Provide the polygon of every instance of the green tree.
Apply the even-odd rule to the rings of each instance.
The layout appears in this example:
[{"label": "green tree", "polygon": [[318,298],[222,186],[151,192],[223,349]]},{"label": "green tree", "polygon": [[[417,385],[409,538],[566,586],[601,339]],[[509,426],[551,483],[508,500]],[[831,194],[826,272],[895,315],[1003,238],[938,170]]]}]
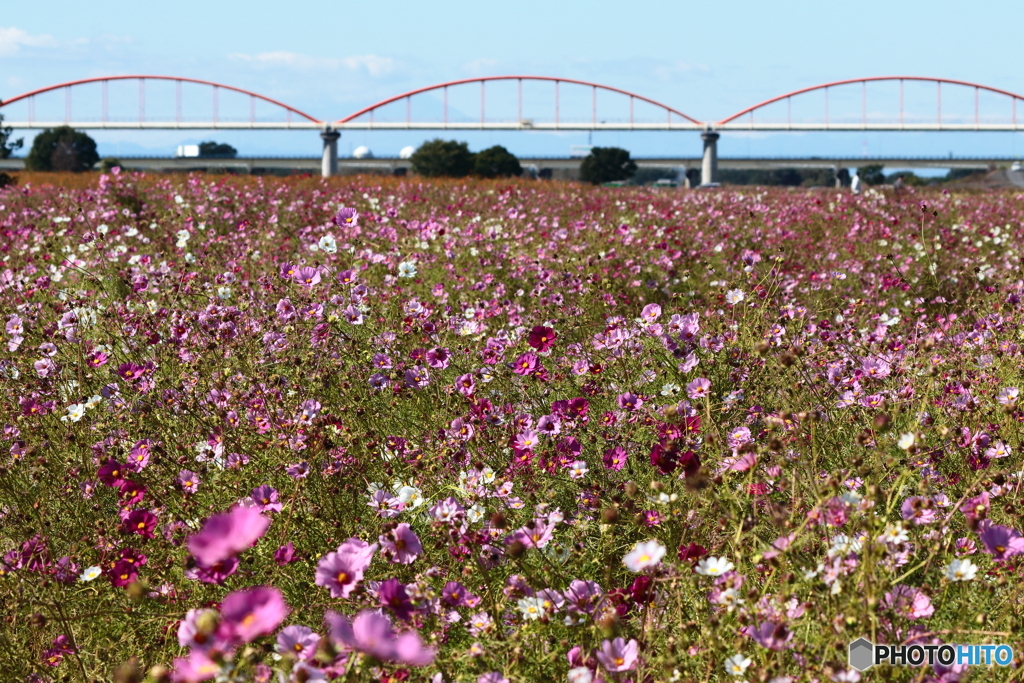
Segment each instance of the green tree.
[{"label": "green tree", "polygon": [[858,168],[857,173],[863,183],[873,186],[884,184],[886,181],[882,165],[874,164]]},{"label": "green tree", "polygon": [[470,174],[474,168],[474,155],[468,150],[468,143],[435,139],[421,145],[413,154],[410,159],[413,169],[417,174],[429,177],[464,177]]},{"label": "green tree", "polygon": [[485,178],[505,177],[518,176],[522,174],[522,168],[517,158],[502,146],[497,145],[474,154],[473,174]]},{"label": "green tree", "polygon": [[620,148],[612,147],[594,147],[581,164],[580,173],[581,180],[595,184],[625,180],[629,178],[636,172],[637,168],[628,151]]},{"label": "green tree", "polygon": [[76,131],[67,125],[51,129],[44,129],[33,141],[32,147],[25,161],[26,169],[32,171],[55,171],[78,172],[89,170],[99,159],[95,141],[85,133]]},{"label": "green tree", "polygon": [[4,116],[0,115],[0,159],[4,159],[9,157],[13,151],[21,148],[23,144],[23,137],[13,141],[10,139],[14,129],[7,127],[2,127],[3,117]]},{"label": "green tree", "polygon": [[199,143],[199,156],[207,158],[235,158],[237,155],[237,150],[232,146],[226,143],[219,143],[212,141],[208,141]]}]

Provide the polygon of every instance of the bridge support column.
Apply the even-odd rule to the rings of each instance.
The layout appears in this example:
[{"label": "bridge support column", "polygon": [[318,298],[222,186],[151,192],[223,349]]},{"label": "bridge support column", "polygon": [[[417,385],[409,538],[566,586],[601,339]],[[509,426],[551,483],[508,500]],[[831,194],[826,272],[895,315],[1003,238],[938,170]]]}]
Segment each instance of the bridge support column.
[{"label": "bridge support column", "polygon": [[337,175],[338,171],[338,162],[337,141],[341,137],[341,133],[332,129],[325,129],[320,135],[323,141],[322,164],[322,177],[331,177]]},{"label": "bridge support column", "polygon": [[717,142],[721,134],[709,130],[700,135],[704,143],[701,173],[701,185],[707,185],[716,181],[718,161],[717,154]]}]

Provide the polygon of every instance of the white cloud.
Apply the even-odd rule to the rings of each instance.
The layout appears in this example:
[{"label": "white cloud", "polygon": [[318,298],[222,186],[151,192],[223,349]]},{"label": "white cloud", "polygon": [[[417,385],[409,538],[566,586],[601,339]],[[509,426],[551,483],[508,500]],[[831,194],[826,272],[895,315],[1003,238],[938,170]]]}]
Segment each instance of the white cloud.
[{"label": "white cloud", "polygon": [[481,58],[467,63],[462,66],[463,71],[475,76],[486,75],[493,75],[495,68],[500,62],[496,59]]},{"label": "white cloud", "polygon": [[0,27],[0,56],[9,56],[15,54],[22,46],[31,47],[53,47],[57,45],[57,41],[51,36],[43,34],[41,35],[32,35],[20,29],[13,27],[8,28]]},{"label": "white cloud", "polygon": [[695,72],[708,72],[709,68],[703,64],[678,61],[671,64],[661,65],[654,69],[654,74],[656,78],[663,81],[672,79],[678,76],[689,74]]},{"label": "white cloud", "polygon": [[354,56],[343,58],[328,58],[318,57],[285,51],[276,51],[249,55],[237,53],[229,55],[230,59],[237,62],[246,62],[260,65],[282,67],[305,70],[337,70],[342,68],[352,71],[363,71],[374,77],[385,75],[393,71],[395,67],[395,62],[392,58],[373,55]]}]

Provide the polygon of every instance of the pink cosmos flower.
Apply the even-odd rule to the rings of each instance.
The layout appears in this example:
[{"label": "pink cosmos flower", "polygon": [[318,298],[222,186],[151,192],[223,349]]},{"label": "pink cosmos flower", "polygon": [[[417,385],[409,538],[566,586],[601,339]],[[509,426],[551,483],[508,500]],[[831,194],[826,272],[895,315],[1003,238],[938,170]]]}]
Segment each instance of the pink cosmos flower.
[{"label": "pink cosmos flower", "polygon": [[424,367],[416,365],[405,371],[404,378],[406,386],[410,388],[421,389],[425,387],[429,384],[429,373]]},{"label": "pink cosmos flower", "polygon": [[687,384],[686,389],[688,397],[692,400],[696,400],[704,398],[710,395],[711,384],[710,381],[705,378],[698,378]]},{"label": "pink cosmos flower", "polygon": [[897,613],[909,619],[917,619],[930,617],[935,610],[928,596],[917,588],[901,584],[897,584],[892,590],[887,592],[881,602],[882,606],[893,610]]},{"label": "pink cosmos flower", "polygon": [[522,376],[528,375],[532,373],[536,370],[538,363],[538,358],[535,354],[527,352],[521,355],[513,362],[512,367],[514,374]]},{"label": "pink cosmos flower", "polygon": [[901,505],[901,513],[904,520],[911,520],[917,525],[929,524],[935,521],[936,515],[932,502],[929,498],[918,496],[910,496]]},{"label": "pink cosmos flower", "polygon": [[617,401],[620,408],[629,411],[637,411],[644,403],[642,399],[631,392],[627,392],[618,396]]},{"label": "pink cosmos flower", "polygon": [[443,369],[449,366],[451,359],[451,355],[449,349],[445,348],[435,348],[428,351],[425,356],[426,361],[429,366],[436,369]]},{"label": "pink cosmos flower", "polygon": [[755,640],[759,644],[767,649],[779,651],[785,649],[795,634],[785,624],[773,621],[765,621],[756,626],[747,626],[740,631]]},{"label": "pink cosmos flower", "polygon": [[140,471],[148,464],[152,445],[150,439],[143,439],[136,442],[132,448],[126,463],[126,468],[136,472]]},{"label": "pink cosmos flower", "polygon": [[427,666],[434,661],[435,651],[431,648],[425,647],[419,635],[412,631],[399,634],[395,634],[387,617],[372,611],[363,610],[351,624],[346,617],[330,610],[325,616],[331,639],[335,645],[367,654],[385,662],[396,662],[410,666],[418,667]]},{"label": "pink cosmos flower", "polygon": [[413,531],[408,523],[400,523],[388,533],[381,535],[378,539],[384,552],[388,554],[392,562],[403,564],[411,564],[423,551],[419,538]]},{"label": "pink cosmos flower", "polygon": [[224,598],[221,608],[223,620],[219,628],[228,628],[235,639],[243,643],[248,643],[275,630],[290,612],[281,592],[275,587],[260,586],[252,589],[236,591]]},{"label": "pink cosmos flower", "polygon": [[56,372],[57,368],[57,364],[50,358],[44,358],[33,363],[37,374],[41,378],[45,378]]},{"label": "pink cosmos flower", "polygon": [[289,563],[294,559],[295,551],[293,543],[290,540],[288,543],[278,548],[274,554],[274,559],[276,564],[283,566]]},{"label": "pink cosmos flower", "polygon": [[171,679],[177,683],[197,683],[214,678],[220,673],[220,666],[201,650],[192,650],[187,658],[176,658],[174,662],[174,672]]},{"label": "pink cosmos flower", "polygon": [[475,432],[473,425],[462,418],[457,418],[451,422],[450,427],[449,434],[455,438],[463,441],[467,441],[472,438]]},{"label": "pink cosmos flower", "polygon": [[293,279],[299,284],[305,287],[310,288],[318,284],[321,280],[321,276],[318,269],[308,266],[304,266],[298,270]]},{"label": "pink cosmos flower", "polygon": [[464,374],[457,378],[455,385],[460,394],[467,396],[472,396],[475,389],[475,381],[472,374]]},{"label": "pink cosmos flower", "polygon": [[334,552],[329,553],[321,559],[317,567],[315,579],[316,585],[328,588],[332,597],[347,598],[362,580],[365,571],[368,567],[377,548],[377,544],[370,545],[356,538],[350,538]]},{"label": "pink cosmos flower", "polygon": [[617,471],[621,470],[625,465],[628,456],[626,450],[620,446],[614,446],[605,452],[602,459],[605,467],[610,470]]},{"label": "pink cosmos flower", "polygon": [[292,654],[301,660],[310,660],[315,655],[317,646],[320,640],[320,636],[314,632],[309,627],[300,625],[290,625],[281,630],[277,637],[277,643],[279,650],[283,653],[287,652]]},{"label": "pink cosmos flower", "polygon": [[980,539],[985,547],[985,551],[991,555],[994,561],[1003,561],[1016,555],[1024,553],[1024,537],[1015,529],[1006,526],[992,524],[990,520],[984,519],[978,525]]},{"label": "pink cosmos flower", "polygon": [[358,223],[358,213],[356,209],[351,207],[341,207],[336,214],[334,218],[335,224],[340,227],[355,227]]},{"label": "pink cosmos flower", "polygon": [[251,497],[257,508],[261,512],[265,512],[269,511],[278,512],[282,511],[282,505],[279,501],[278,491],[268,485],[262,485],[253,489],[251,493]]},{"label": "pink cosmos flower", "polygon": [[561,420],[554,415],[544,415],[538,420],[537,427],[537,431],[552,436],[559,434],[561,430]]},{"label": "pink cosmos flower", "polygon": [[537,446],[538,440],[537,433],[531,429],[525,429],[518,434],[517,435],[513,443],[513,447],[519,450],[529,450]]},{"label": "pink cosmos flower", "polygon": [[199,563],[208,567],[233,556],[249,548],[265,533],[271,522],[254,507],[242,507],[238,506],[226,513],[213,516],[207,519],[201,531],[188,539],[187,544],[189,550]]},{"label": "pink cosmos flower", "polygon": [[201,616],[209,616],[216,615],[216,611],[211,609],[190,609],[187,613],[184,620],[180,622],[177,633],[178,640],[181,647],[187,647],[194,650],[208,651],[212,649],[227,649],[229,645],[222,643],[215,633],[204,633],[199,627],[198,623]]},{"label": "pink cosmos flower", "polygon": [[595,654],[598,660],[605,669],[610,672],[618,672],[631,670],[635,667],[638,657],[638,642],[632,638],[628,643],[621,637],[617,637],[612,641],[604,640],[600,648]]},{"label": "pink cosmos flower", "polygon": [[647,304],[643,309],[640,316],[646,323],[653,323],[659,318],[662,312],[662,308],[660,305],[652,303],[653,304]]}]

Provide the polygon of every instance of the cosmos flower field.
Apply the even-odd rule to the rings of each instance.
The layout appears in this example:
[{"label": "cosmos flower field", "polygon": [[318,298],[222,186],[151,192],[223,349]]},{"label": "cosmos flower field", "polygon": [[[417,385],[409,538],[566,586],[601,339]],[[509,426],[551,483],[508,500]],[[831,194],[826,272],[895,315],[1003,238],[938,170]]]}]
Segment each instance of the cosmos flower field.
[{"label": "cosmos flower field", "polygon": [[[3,465],[0,471],[0,678],[13,681],[422,681],[458,683],[707,681],[1010,680],[1024,657],[1021,478],[1024,195],[1014,193],[878,192],[592,188],[574,184],[400,179],[274,179],[110,173],[72,187],[37,180],[0,190],[0,417]],[[885,644],[1006,643],[1017,653],[1008,667],[880,667],[861,674],[847,665],[847,646],[858,637]]]}]

